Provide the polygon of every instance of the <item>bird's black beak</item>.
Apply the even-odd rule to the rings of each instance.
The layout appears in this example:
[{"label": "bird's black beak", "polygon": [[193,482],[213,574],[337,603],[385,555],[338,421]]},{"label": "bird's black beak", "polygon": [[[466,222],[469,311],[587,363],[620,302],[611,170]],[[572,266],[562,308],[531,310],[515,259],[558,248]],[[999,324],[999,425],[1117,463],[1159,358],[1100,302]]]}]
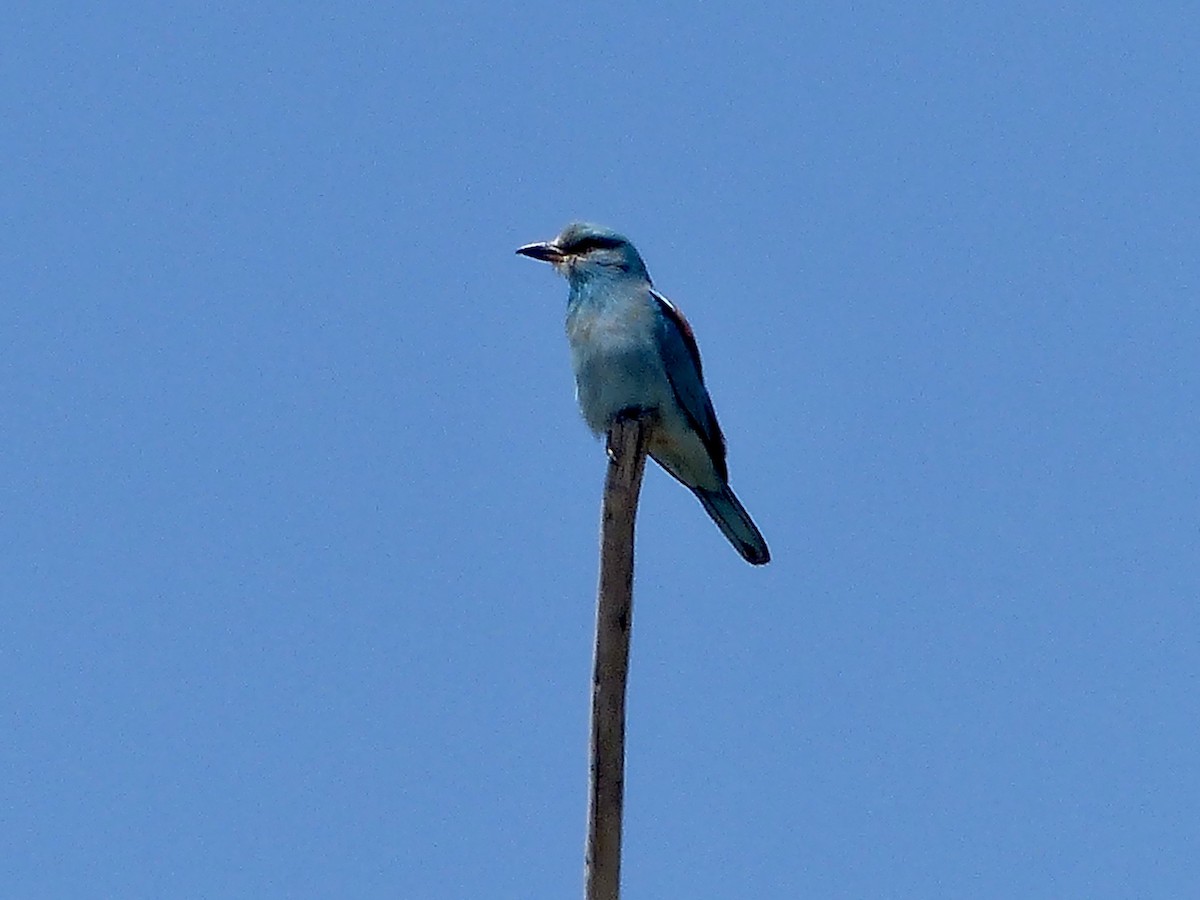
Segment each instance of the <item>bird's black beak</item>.
[{"label": "bird's black beak", "polygon": [[516,250],[517,254],[524,255],[535,259],[552,263],[563,261],[564,255],[560,248],[551,242],[537,242],[522,246]]}]

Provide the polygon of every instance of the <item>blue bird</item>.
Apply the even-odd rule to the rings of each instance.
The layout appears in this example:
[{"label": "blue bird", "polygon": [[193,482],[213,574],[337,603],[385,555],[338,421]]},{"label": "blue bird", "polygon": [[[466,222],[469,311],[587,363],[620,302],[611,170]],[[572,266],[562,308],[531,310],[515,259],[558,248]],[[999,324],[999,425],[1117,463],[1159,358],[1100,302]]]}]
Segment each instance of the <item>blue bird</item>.
[{"label": "blue bird", "polygon": [[702,377],[701,360],[692,330],[677,308],[654,288],[640,253],[627,238],[602,226],[573,222],[551,241],[520,246],[516,253],[551,263],[570,282],[566,324],[577,388],[577,398],[585,421],[596,434],[605,434],[618,415],[636,410],[654,415],[647,441],[647,451],[668,473],[691,490],[735,549],[752,565],[766,564],[770,557],[766,541],[728,484],[725,441]]}]

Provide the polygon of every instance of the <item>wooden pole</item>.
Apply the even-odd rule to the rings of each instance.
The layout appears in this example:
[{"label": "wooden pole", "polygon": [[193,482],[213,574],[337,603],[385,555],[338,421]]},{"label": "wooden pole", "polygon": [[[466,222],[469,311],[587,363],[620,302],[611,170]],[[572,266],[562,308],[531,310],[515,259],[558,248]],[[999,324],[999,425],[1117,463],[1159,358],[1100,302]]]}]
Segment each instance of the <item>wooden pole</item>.
[{"label": "wooden pole", "polygon": [[601,551],[593,677],[590,746],[588,825],[586,852],[586,900],[619,900],[624,777],[625,705],[632,618],[632,595],[634,552],[634,526],[645,461],[645,442],[650,423],[646,416],[619,416],[608,432],[608,465],[602,509]]}]

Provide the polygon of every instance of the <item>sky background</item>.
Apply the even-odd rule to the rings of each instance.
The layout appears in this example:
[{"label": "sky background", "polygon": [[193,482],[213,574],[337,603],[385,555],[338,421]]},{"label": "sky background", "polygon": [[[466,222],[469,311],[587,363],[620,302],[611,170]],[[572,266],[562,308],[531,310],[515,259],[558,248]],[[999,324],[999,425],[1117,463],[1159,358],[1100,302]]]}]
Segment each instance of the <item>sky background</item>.
[{"label": "sky background", "polygon": [[733,552],[690,494],[651,465],[640,510],[629,720],[624,894],[627,898],[1192,898],[1200,896],[1200,309],[1200,14],[1193,3],[519,4],[120,3],[96,6],[18,0],[7,5],[0,34],[0,405],[0,893],[11,898],[556,898],[582,896],[588,706],[603,452],[577,415],[563,327],[566,283],[513,250],[580,217],[616,227],[637,242],[659,287],[689,315],[728,444],[732,483],[770,541],[773,563],[754,570]]}]

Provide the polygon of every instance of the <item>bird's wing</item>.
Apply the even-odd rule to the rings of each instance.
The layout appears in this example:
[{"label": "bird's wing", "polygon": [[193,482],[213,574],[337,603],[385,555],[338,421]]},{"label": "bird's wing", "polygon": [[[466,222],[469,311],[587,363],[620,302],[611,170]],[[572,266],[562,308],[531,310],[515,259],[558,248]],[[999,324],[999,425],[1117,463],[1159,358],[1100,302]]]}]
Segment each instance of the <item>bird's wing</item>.
[{"label": "bird's wing", "polygon": [[727,480],[725,441],[703,380],[699,351],[690,325],[670,300],[656,290],[650,288],[650,293],[662,313],[659,330],[659,345],[667,375],[678,403],[704,443],[722,480]]}]

